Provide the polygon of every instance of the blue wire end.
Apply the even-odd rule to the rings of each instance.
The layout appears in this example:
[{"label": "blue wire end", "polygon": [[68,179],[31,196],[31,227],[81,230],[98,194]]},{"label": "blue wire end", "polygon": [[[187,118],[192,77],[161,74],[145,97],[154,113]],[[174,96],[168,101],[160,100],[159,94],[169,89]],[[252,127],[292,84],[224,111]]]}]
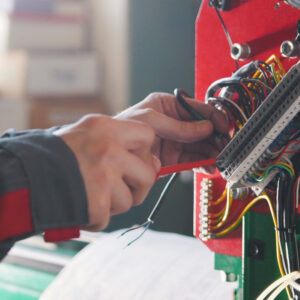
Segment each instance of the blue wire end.
[{"label": "blue wire end", "polygon": [[130,242],[129,242],[125,248],[126,248],[133,244],[134,243],[143,236],[143,235],[149,228],[152,223],[153,222],[149,222],[146,226],[142,233],[136,238]]}]

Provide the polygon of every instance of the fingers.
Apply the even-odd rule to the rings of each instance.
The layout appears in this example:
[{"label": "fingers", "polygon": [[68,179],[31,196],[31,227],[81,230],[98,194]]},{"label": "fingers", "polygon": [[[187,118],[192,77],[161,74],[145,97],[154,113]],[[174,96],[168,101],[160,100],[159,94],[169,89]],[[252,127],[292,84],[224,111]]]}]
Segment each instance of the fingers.
[{"label": "fingers", "polygon": [[135,117],[145,122],[150,125],[161,138],[172,140],[179,142],[192,142],[201,140],[206,138],[212,134],[213,130],[213,124],[209,121],[191,122],[178,120],[156,111],[151,109],[143,109],[139,115]]},{"label": "fingers", "polygon": [[[129,188],[130,188],[133,199],[133,205],[138,205],[142,203],[155,181],[157,173],[160,167],[160,163],[158,169],[154,169],[152,165],[156,162],[147,163],[135,155],[130,153],[122,155],[123,159],[119,163],[121,168],[122,178]],[[155,160],[159,160],[156,157]]]},{"label": "fingers", "polygon": [[148,125],[144,123],[134,120],[126,121],[128,120],[115,120],[111,119],[111,124],[108,124],[110,128],[100,128],[101,132],[101,135],[106,135],[112,137],[128,150],[134,150],[144,148],[146,152],[151,148],[155,137],[155,133],[153,129]]},{"label": "fingers", "polygon": [[126,211],[133,205],[138,205],[143,201],[156,179],[156,175],[160,168],[160,161],[152,155],[151,150],[153,142],[155,138],[155,132],[149,125],[143,124],[137,121],[125,121],[115,120],[109,117],[97,115],[92,115],[84,118],[80,121],[63,129],[55,133],[66,143],[73,152],[77,159],[84,183],[88,201],[89,223],[88,230],[100,230],[106,227],[109,221],[111,214],[120,213]]},{"label": "fingers", "polygon": [[[228,133],[229,127],[228,123],[224,114],[213,107],[202,102],[194,100],[195,99],[187,98],[185,97],[186,102],[192,107],[200,113],[205,119],[209,120],[213,123],[215,130],[221,133],[226,134]],[[183,119],[190,119],[191,117],[187,111],[180,105],[176,99],[177,102],[176,107],[177,105],[178,112]]]},{"label": "fingers", "polygon": [[[160,165],[157,161],[158,159],[152,157],[151,162],[145,161],[136,155],[126,150],[115,142],[111,142],[111,146],[105,146],[110,148],[102,151],[101,155],[104,160],[103,164],[105,164],[106,172],[109,176],[108,177],[113,180],[113,185],[111,189],[111,214],[119,213],[127,211],[132,206],[141,204],[145,198],[155,181],[157,173],[160,169]],[[104,159],[106,155],[108,159]]]},{"label": "fingers", "polygon": [[114,215],[126,212],[127,211],[134,205],[134,201],[132,193],[128,185],[120,178],[115,182],[115,184],[114,188],[112,191],[110,213],[110,215]]}]

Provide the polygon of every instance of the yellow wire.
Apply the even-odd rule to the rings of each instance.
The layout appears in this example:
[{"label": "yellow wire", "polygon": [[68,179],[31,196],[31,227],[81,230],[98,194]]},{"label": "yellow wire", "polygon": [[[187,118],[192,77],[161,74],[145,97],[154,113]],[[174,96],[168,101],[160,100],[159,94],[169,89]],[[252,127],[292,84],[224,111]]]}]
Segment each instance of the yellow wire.
[{"label": "yellow wire", "polygon": [[210,213],[211,217],[213,218],[217,218],[223,215],[225,211],[226,207],[225,206],[222,210],[216,213]]},{"label": "yellow wire", "polygon": [[[275,213],[272,202],[268,195],[264,192],[263,191],[262,195],[255,198],[246,206],[240,215],[235,222],[225,229],[220,232],[214,234],[215,237],[219,237],[224,235],[225,234],[226,234],[239,223],[244,215],[257,203],[262,200],[266,200],[268,204],[271,214],[275,229],[276,228],[278,228],[278,224],[276,218]],[[285,276],[285,273],[283,267],[280,253],[279,238],[279,233],[276,229],[275,233],[276,247],[276,254],[279,270],[281,274],[281,276]],[[290,290],[286,290],[290,297],[291,295]]]},{"label": "yellow wire", "polygon": [[[283,165],[289,168],[295,177],[295,172],[293,168],[290,164],[280,161],[278,161],[274,163]],[[255,170],[253,170],[253,172],[256,176],[260,176],[260,177],[264,176],[265,173],[260,173]]]},{"label": "yellow wire", "polygon": [[275,60],[275,62],[278,66],[281,74],[283,78],[283,76],[286,74],[286,71],[278,57],[274,54],[270,56],[266,61],[266,63],[271,64],[272,59],[274,62]]},{"label": "yellow wire", "polygon": [[211,227],[213,228],[210,229],[215,230],[219,228],[222,227],[227,220],[232,203],[232,196],[231,191],[229,187],[230,186],[226,186],[227,193],[225,210],[222,218],[220,222],[213,226]]},{"label": "yellow wire", "polygon": [[295,172],[293,168],[290,164],[280,161],[279,161],[277,162],[276,163],[276,164],[280,164],[285,166],[289,168],[290,168],[290,169],[295,177]]},{"label": "yellow wire", "polygon": [[227,193],[227,189],[226,186],[221,196],[215,201],[210,201],[209,204],[211,206],[215,206],[221,203],[226,199]]}]

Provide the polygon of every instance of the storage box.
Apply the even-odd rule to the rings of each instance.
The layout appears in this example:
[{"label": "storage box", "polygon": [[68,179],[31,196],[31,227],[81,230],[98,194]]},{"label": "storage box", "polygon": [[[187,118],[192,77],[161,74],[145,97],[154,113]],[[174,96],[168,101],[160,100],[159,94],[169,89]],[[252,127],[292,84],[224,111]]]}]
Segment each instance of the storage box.
[{"label": "storage box", "polygon": [[83,116],[87,114],[94,113],[104,113],[104,107],[99,103],[80,103],[75,103],[63,104],[55,103],[57,104],[43,103],[31,103],[29,111],[29,128],[46,128],[63,125],[75,122],[79,120]]},{"label": "storage box", "polygon": [[4,52],[12,50],[42,51],[81,50],[87,46],[86,19],[81,17],[73,16],[67,16],[56,14],[48,14],[12,13],[14,14],[0,13],[0,51]]},{"label": "storage box", "polygon": [[99,94],[101,86],[100,66],[95,55],[87,53],[77,54],[28,54],[24,52],[16,52],[7,54],[0,55],[0,93],[17,99],[24,98],[51,97],[67,97],[75,95],[80,96],[93,96]]}]

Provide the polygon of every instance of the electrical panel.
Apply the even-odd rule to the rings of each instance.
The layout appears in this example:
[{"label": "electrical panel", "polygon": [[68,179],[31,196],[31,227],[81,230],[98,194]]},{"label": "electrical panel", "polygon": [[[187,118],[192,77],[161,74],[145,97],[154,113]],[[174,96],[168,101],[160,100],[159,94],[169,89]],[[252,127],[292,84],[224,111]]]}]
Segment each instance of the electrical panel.
[{"label": "electrical panel", "polygon": [[[209,104],[224,112],[230,125],[229,141],[217,158],[217,172],[212,175],[205,175],[195,169],[194,230],[194,235],[209,247],[215,254],[215,268],[223,271],[239,280],[239,287],[235,292],[235,300],[254,300],[275,280],[300,269],[298,245],[297,241],[300,236],[299,178],[300,164],[300,1],[245,0],[227,1],[203,0],[196,23],[196,98]],[[300,299],[300,293],[294,286],[288,286],[287,291],[279,294],[277,299]]]}]

